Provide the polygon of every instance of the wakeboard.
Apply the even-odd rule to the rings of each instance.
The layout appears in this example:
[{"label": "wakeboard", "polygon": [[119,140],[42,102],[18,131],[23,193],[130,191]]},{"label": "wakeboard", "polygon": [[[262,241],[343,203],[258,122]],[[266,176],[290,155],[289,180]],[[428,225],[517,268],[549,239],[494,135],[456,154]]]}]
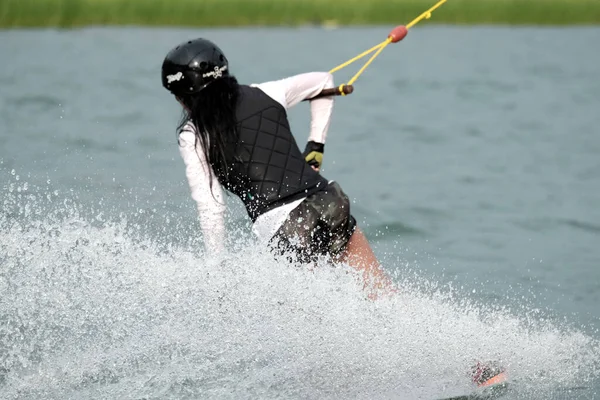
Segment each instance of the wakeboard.
[{"label": "wakeboard", "polygon": [[490,362],[483,363],[477,362],[472,368],[471,380],[476,387],[471,393],[463,395],[454,396],[438,399],[439,400],[469,400],[492,399],[496,399],[500,398],[506,394],[508,390],[508,378],[507,371],[503,367],[496,363]]}]

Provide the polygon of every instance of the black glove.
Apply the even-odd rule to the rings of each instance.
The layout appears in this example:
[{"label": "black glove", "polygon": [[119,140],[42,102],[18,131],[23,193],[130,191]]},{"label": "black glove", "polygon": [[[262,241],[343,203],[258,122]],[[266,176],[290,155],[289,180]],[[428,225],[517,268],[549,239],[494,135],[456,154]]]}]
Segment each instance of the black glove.
[{"label": "black glove", "polygon": [[311,166],[319,170],[323,160],[324,144],[313,141],[309,141],[306,146],[305,150],[303,154],[307,163]]}]

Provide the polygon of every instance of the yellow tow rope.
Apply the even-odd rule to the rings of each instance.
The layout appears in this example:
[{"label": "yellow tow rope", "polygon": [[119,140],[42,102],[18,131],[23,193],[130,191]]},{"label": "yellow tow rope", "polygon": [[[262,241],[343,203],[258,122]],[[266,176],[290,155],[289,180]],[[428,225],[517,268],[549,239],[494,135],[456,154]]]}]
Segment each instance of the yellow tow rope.
[{"label": "yellow tow rope", "polygon": [[352,85],[364,71],[368,66],[381,52],[388,44],[400,41],[407,35],[408,30],[424,19],[428,19],[431,17],[431,13],[448,0],[440,0],[439,2],[416,18],[407,25],[405,26],[400,25],[396,27],[391,31],[386,40],[334,68],[329,71],[331,73],[338,71],[374,51],[377,51],[350,80],[347,84],[342,84],[337,88],[340,95],[345,96],[347,91],[343,87]]}]

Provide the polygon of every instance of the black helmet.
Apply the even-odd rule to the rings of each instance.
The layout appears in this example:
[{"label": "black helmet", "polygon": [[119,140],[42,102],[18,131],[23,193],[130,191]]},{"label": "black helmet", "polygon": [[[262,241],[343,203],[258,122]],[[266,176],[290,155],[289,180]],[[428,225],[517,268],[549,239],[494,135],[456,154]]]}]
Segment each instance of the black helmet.
[{"label": "black helmet", "polygon": [[228,76],[228,61],[219,47],[210,41],[205,39],[200,38],[182,43],[170,51],[165,58],[162,67],[162,83],[164,87],[175,95],[191,94],[199,92],[212,82],[224,76]]}]

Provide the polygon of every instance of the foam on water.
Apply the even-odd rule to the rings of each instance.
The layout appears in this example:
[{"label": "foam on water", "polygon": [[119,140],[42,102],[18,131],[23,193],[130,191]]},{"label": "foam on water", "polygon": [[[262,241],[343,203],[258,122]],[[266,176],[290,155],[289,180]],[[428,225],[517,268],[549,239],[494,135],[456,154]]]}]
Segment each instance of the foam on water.
[{"label": "foam on water", "polygon": [[129,222],[123,215],[111,221],[82,212],[83,205],[14,178],[2,188],[2,209],[0,220],[0,389],[6,399],[117,398],[121,399],[162,398],[371,398],[431,399],[471,390],[466,374],[473,360],[497,360],[507,367],[515,384],[513,398],[549,398],[571,388],[592,385],[597,376],[600,357],[598,341],[573,328],[544,320],[542,313],[496,309],[470,301],[459,291],[437,288],[435,283],[416,277],[397,278],[401,291],[393,298],[370,302],[353,275],[345,267],[322,264],[312,269],[277,261],[252,243],[252,238],[240,237],[236,251],[219,260],[205,258],[198,243],[185,243],[174,238],[190,234],[175,230],[161,239],[148,237],[143,227]]}]

